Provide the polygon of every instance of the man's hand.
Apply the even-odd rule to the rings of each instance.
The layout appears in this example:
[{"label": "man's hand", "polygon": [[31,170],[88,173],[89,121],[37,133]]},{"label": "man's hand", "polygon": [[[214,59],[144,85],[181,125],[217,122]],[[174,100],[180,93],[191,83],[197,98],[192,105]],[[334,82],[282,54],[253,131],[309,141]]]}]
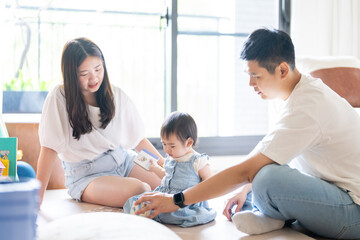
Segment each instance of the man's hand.
[{"label": "man's hand", "polygon": [[224,209],[223,214],[224,215],[228,218],[229,221],[231,221],[231,217],[233,213],[232,210],[232,209],[236,204],[237,206],[234,213],[241,211],[242,208],[247,198],[248,193],[251,192],[251,184],[247,184],[242,187],[241,191],[231,198],[227,200],[227,203]]},{"label": "man's hand", "polygon": [[149,218],[153,218],[157,216],[158,214],[163,213],[172,212],[178,210],[179,208],[178,206],[174,204],[173,198],[173,194],[169,194],[158,192],[153,192],[149,193],[146,193],[134,203],[137,205],[141,203],[142,202],[147,202],[147,206],[136,211],[135,214],[138,215],[143,213],[147,211],[152,211],[152,213],[147,217]]}]

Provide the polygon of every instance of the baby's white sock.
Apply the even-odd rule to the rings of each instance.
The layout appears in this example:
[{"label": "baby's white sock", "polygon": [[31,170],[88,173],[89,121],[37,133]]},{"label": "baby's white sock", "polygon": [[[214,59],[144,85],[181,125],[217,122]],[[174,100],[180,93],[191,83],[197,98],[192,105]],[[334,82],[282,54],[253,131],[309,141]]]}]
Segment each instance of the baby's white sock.
[{"label": "baby's white sock", "polygon": [[285,222],[286,221],[271,218],[263,214],[258,211],[254,212],[250,211],[242,211],[233,215],[232,220],[236,226],[239,231],[249,234],[260,234],[280,229],[284,226]]}]

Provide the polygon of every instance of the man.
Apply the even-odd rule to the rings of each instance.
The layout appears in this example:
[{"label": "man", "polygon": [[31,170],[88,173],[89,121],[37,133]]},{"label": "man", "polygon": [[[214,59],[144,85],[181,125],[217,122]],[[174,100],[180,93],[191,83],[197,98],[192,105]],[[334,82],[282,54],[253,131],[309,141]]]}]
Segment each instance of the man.
[{"label": "man", "polygon": [[[324,237],[339,238],[360,238],[360,117],[348,102],[335,93],[319,79],[303,75],[296,69],[294,47],[290,37],[280,30],[259,29],[250,34],[244,45],[241,56],[245,63],[245,70],[250,76],[249,84],[262,99],[281,99],[284,103],[278,122],[247,157],[245,161],[223,171],[203,182],[183,192],[172,195],[158,193],[146,194],[136,202],[149,201],[150,204],[136,213],[152,210],[151,218],[162,212],[176,211],[180,207],[223,195],[247,183],[240,193],[229,199],[223,213],[233,221],[239,230],[249,234],[260,234],[282,228],[286,220],[296,220],[306,229]],[[244,204],[247,196],[252,191],[252,205]],[[290,168],[287,164],[296,160],[298,169]],[[237,205],[234,215],[232,211],[233,205]]]}]

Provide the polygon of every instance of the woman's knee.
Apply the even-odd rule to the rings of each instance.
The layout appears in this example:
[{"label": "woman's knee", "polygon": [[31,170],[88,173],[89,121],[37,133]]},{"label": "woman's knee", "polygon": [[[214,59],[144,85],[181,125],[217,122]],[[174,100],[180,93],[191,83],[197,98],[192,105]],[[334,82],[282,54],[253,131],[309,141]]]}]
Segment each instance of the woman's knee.
[{"label": "woman's knee", "polygon": [[142,193],[150,190],[149,184],[143,182],[135,178],[121,178],[107,177],[103,177],[103,178],[95,180],[88,185],[82,195],[82,201],[98,204],[106,205],[116,207],[122,207],[125,203],[127,199],[131,197]]},{"label": "woman's knee", "polygon": [[[135,195],[140,194],[144,192],[152,190],[149,184],[145,182],[140,181],[142,180],[136,179],[134,177],[132,184],[131,182],[131,187],[128,188],[129,193]],[[133,194],[134,193],[136,194]]]},{"label": "woman's knee", "polygon": [[150,185],[137,179],[133,179],[135,180],[133,181],[124,188],[119,195],[118,198],[120,205],[123,206],[129,198],[134,197],[132,196],[138,195],[151,190]]},{"label": "woman's knee", "polygon": [[124,193],[120,195],[122,195],[121,200],[122,205],[130,198],[137,195],[150,191],[151,189],[150,185],[137,179],[133,179],[134,181],[130,184],[129,184]]},{"label": "woman's knee", "polygon": [[153,189],[151,187],[148,183],[142,182],[143,183],[144,191],[145,193],[145,191],[149,191]]}]

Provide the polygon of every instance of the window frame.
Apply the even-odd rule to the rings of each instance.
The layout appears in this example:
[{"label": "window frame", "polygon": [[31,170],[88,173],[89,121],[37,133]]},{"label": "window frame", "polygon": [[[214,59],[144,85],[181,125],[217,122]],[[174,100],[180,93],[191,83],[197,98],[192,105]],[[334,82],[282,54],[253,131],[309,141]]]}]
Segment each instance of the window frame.
[{"label": "window frame", "polygon": [[[209,155],[215,156],[236,155],[245,155],[249,153],[264,136],[265,135],[254,135],[250,136],[242,136],[220,137],[199,137],[199,146],[196,150],[200,152],[205,152]],[[222,36],[245,37],[249,34],[243,33],[235,33],[231,34],[227,33],[209,32],[179,31],[177,23],[178,19],[178,0],[171,0],[171,11],[170,18],[171,26],[170,24],[171,38],[171,76],[170,83],[171,87],[170,110],[173,111],[179,110],[177,108],[177,52],[178,47],[177,44],[177,39],[178,35],[191,35],[214,36]],[[149,138],[150,142],[163,154],[162,146],[160,138]],[[279,13],[281,10],[283,0],[279,0]],[[278,15],[280,20],[282,15]]]},{"label": "window frame", "polygon": [[[170,60],[168,69],[170,69],[169,76],[165,77],[166,85],[168,85],[167,89],[164,89],[165,93],[165,115],[169,114],[170,112],[178,110],[177,107],[178,103],[177,100],[178,93],[177,92],[177,63],[178,65],[177,58],[178,58],[177,51],[178,47],[177,38],[180,35],[226,36],[241,37],[246,37],[248,33],[234,33],[234,34],[214,32],[203,32],[181,31],[178,30],[178,0],[168,0],[169,8],[171,9],[170,13],[160,17],[166,19],[166,21],[170,23],[166,31],[168,31],[170,44],[167,46],[169,51],[165,51],[170,55],[167,56]],[[199,147],[195,149],[200,152],[205,152],[209,155],[217,156],[222,155],[245,155],[249,153],[264,136],[265,135],[254,135],[250,136],[212,137],[199,137]],[[290,16],[290,0],[279,0],[279,26],[283,26],[285,23],[285,31],[290,32],[290,21],[288,17],[284,23],[284,16]],[[14,122],[16,118],[23,119],[25,118],[22,116],[29,114],[15,114],[19,117],[14,117],[14,114],[4,114],[4,119],[8,122]],[[160,138],[149,138],[150,142],[164,155]],[[169,89],[169,93],[165,92]]]}]

